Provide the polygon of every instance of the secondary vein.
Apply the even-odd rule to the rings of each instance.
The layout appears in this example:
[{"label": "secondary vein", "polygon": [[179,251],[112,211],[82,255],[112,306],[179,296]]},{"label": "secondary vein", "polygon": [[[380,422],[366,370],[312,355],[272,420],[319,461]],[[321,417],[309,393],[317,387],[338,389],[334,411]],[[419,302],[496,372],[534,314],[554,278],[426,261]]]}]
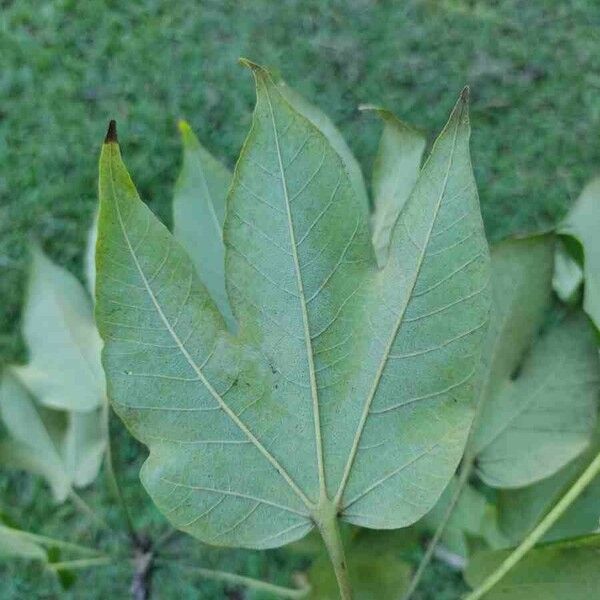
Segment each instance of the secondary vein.
[{"label": "secondary vein", "polygon": [[278,131],[271,99],[267,86],[263,83],[265,93],[269,108],[273,129],[277,156],[281,177],[282,190],[285,199],[292,253],[296,275],[299,300],[302,316],[309,374],[313,411],[313,418],[315,433],[319,486],[321,495],[326,494],[326,486],[323,459],[323,450],[317,385],[316,380],[312,342],[308,318],[308,314],[301,271],[298,257],[296,239],[286,177],[279,142]]}]

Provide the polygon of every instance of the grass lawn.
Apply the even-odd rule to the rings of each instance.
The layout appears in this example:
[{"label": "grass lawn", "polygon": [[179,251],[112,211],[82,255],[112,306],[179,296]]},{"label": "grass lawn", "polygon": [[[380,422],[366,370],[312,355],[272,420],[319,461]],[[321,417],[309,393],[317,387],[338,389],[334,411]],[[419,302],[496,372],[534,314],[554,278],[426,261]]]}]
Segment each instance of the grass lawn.
[{"label": "grass lawn", "polygon": [[[288,82],[332,115],[369,174],[379,130],[375,121],[356,110],[360,103],[373,102],[393,109],[400,117],[433,135],[440,129],[461,88],[468,83],[472,90],[473,158],[487,230],[492,239],[551,226],[563,215],[585,181],[600,170],[600,4],[594,0],[506,0],[502,2],[444,0],[324,2],[320,0],[165,2],[150,0],[134,2],[7,0],[0,3],[0,366],[25,357],[18,331],[29,240],[36,237],[51,256],[80,276],[84,241],[96,201],[97,155],[109,118],[117,118],[124,155],[143,198],[169,223],[171,191],[180,160],[176,120],[188,118],[204,144],[232,167],[250,122],[253,99],[251,76],[235,61],[243,55],[279,70]],[[100,537],[70,505],[54,507],[43,483],[21,475],[1,474],[0,506],[15,523],[32,530],[88,542]],[[209,550],[186,540],[175,543],[175,549],[188,554],[190,563],[227,567],[284,584],[297,563],[281,551],[262,553]],[[56,598],[58,585],[35,566],[0,566],[0,598]],[[164,528],[164,522],[146,499],[136,479],[143,451],[121,431],[118,436],[127,492],[137,507],[135,520],[154,531]],[[87,598],[124,597],[127,593],[126,565],[80,574],[72,589],[60,597]],[[223,598],[222,587],[165,570],[157,575],[156,592],[162,598]],[[421,598],[454,599],[460,589],[460,578],[440,567],[424,583]],[[85,498],[103,511],[109,503],[102,481]],[[115,508],[108,508],[110,522],[119,523]]]}]

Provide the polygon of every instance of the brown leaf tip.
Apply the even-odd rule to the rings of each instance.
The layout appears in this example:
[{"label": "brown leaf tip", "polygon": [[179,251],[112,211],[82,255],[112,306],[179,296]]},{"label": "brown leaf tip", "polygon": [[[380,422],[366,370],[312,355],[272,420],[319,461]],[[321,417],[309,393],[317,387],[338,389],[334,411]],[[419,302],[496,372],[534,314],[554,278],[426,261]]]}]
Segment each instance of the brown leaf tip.
[{"label": "brown leaf tip", "polygon": [[108,126],[107,133],[105,139],[105,144],[112,143],[118,143],[117,128],[116,122],[114,119],[110,121]]}]

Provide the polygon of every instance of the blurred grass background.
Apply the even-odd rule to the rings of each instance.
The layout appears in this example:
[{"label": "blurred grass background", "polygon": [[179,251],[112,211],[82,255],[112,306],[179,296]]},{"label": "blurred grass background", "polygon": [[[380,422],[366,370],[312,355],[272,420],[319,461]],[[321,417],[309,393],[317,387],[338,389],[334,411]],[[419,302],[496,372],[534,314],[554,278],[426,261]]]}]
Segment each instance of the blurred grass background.
[{"label": "blurred grass background", "polygon": [[[123,152],[142,196],[166,222],[170,221],[171,191],[180,159],[176,119],[187,118],[206,146],[232,167],[248,127],[254,98],[250,75],[235,62],[242,55],[277,69],[290,84],[329,113],[345,135],[368,175],[380,130],[375,121],[359,113],[357,106],[365,101],[384,105],[432,136],[439,131],[462,86],[469,84],[472,90],[472,153],[487,231],[491,239],[551,226],[563,215],[585,181],[600,170],[600,4],[595,0],[511,0],[484,2],[473,0],[344,1],[294,0],[240,2],[143,0],[138,2],[2,0],[0,8],[0,365],[25,358],[18,325],[27,265],[27,243],[33,235],[53,258],[81,277],[82,249],[96,201],[96,159],[109,117],[118,119]],[[70,506],[54,507],[43,484],[21,475],[1,474],[0,505],[8,517],[25,528],[66,537],[71,530],[82,541],[99,537]],[[204,561],[285,583],[295,565],[284,553],[208,552],[187,542],[178,542],[193,562]],[[0,598],[55,598],[60,588],[36,567],[0,566]],[[127,491],[138,508],[135,516],[141,525],[160,530],[163,524],[136,481],[142,451],[122,432],[120,455]],[[80,575],[73,589],[60,597],[87,598],[124,597],[127,593],[127,568],[122,567]],[[159,574],[156,587],[158,598],[221,598],[223,588],[189,578]],[[423,585],[421,598],[452,599],[460,588],[459,578],[440,567]],[[101,482],[85,498],[103,511],[110,505]]]}]

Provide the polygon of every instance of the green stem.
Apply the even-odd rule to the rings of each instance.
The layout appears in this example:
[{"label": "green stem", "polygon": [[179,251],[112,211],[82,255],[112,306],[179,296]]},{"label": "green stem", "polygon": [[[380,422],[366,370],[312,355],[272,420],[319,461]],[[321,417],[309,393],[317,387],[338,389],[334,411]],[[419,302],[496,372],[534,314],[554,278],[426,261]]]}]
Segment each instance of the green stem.
[{"label": "green stem", "polygon": [[89,554],[100,554],[100,551],[73,543],[60,540],[49,537],[31,533],[29,532],[18,530],[3,526],[4,529],[14,532],[44,546],[51,546],[68,550]]},{"label": "green stem", "polygon": [[466,596],[463,600],[479,600],[506,575],[545,534],[582,492],[600,471],[600,452],[563,497],[522,542],[499,566],[496,570],[492,573],[472,592]]},{"label": "green stem", "polygon": [[55,571],[83,569],[92,567],[108,565],[114,562],[114,559],[110,557],[97,557],[99,558],[82,559],[51,563],[45,566],[50,569]]},{"label": "green stem", "polygon": [[160,536],[154,544],[153,547],[153,552],[157,553],[164,547],[176,536],[181,532],[175,529],[170,529]]},{"label": "green stem", "polygon": [[480,419],[485,398],[480,396],[476,405],[475,413],[468,434],[456,489],[444,514],[429,544],[409,585],[408,589],[403,596],[401,600],[409,600],[419,584],[424,572],[429,564],[437,546],[443,534],[466,485],[473,469],[477,455],[473,448],[473,437],[478,429]]},{"label": "green stem", "polygon": [[425,552],[415,572],[407,590],[403,595],[402,600],[409,600],[419,584],[424,572],[429,564],[437,546],[460,498],[471,473],[473,463],[472,459],[467,462],[463,463],[459,475],[456,488],[437,528],[427,547]]},{"label": "green stem", "polygon": [[77,492],[72,488],[69,493],[70,498],[78,509],[83,513],[90,517],[90,519],[96,523],[99,527],[103,528],[110,529],[110,527],[106,521],[91,508]]},{"label": "green stem", "polygon": [[105,466],[107,479],[113,495],[120,507],[123,518],[128,531],[129,536],[134,543],[137,543],[138,537],[134,526],[115,472],[113,458],[110,430],[110,408],[107,398],[104,407],[104,424],[106,444]]},{"label": "green stem", "polygon": [[331,562],[334,570],[340,593],[341,600],[352,600],[352,594],[347,566],[344,554],[344,550],[340,535],[337,516],[335,510],[327,510],[327,516],[318,523],[318,527],[326,547]]},{"label": "green stem", "polygon": [[274,594],[283,598],[296,599],[301,599],[306,597],[310,590],[309,586],[298,589],[284,587],[248,577],[226,572],[187,565],[162,559],[156,559],[156,565],[170,565],[194,572],[205,578],[220,581],[234,585],[241,585],[249,588]]}]

